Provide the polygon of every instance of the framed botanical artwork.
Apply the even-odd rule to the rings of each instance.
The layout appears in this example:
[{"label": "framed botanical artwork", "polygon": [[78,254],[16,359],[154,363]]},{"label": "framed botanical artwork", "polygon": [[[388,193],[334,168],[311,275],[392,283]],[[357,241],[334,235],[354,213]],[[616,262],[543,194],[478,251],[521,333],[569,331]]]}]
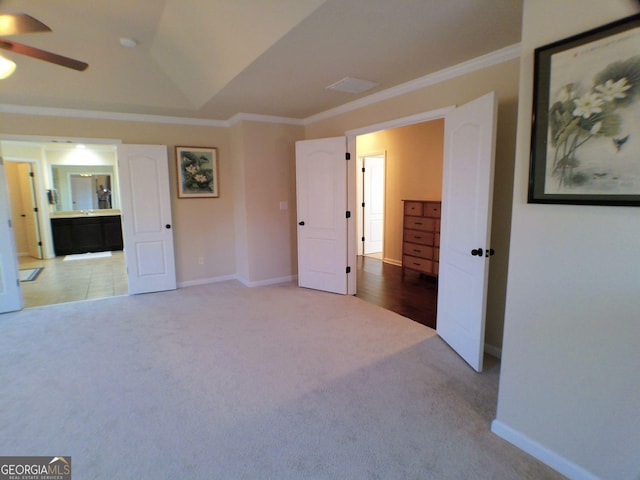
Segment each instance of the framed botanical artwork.
[{"label": "framed botanical artwork", "polygon": [[176,158],[178,189],[178,198],[196,198],[219,197],[218,177],[217,152],[217,148],[201,147],[176,146]]},{"label": "framed botanical artwork", "polygon": [[640,15],[636,15],[536,49],[534,53],[534,97],[528,201],[534,203],[637,206],[640,201]]}]

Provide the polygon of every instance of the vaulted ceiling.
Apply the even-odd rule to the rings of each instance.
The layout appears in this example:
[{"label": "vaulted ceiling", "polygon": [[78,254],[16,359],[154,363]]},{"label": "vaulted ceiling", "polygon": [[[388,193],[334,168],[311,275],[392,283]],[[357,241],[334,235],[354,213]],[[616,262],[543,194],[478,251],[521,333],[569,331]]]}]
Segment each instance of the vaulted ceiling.
[{"label": "vaulted ceiling", "polygon": [[[219,120],[225,120],[240,112],[301,119],[520,42],[522,0],[88,0],[5,0],[0,3],[0,13],[27,13],[51,27],[52,32],[16,35],[6,38],[84,61],[90,65],[86,71],[80,72],[1,50],[19,65],[12,76],[0,82],[0,103],[5,105],[78,109],[120,113],[153,114]],[[346,76],[376,82],[377,86],[361,95],[325,89]],[[134,39],[138,46],[131,48],[121,46],[120,38]]]}]

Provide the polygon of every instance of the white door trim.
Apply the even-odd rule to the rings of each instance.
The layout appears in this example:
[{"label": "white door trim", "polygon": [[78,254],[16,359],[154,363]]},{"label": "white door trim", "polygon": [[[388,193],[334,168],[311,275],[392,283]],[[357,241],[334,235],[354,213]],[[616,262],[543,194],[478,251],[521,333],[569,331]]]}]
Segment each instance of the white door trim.
[{"label": "white door trim", "polygon": [[362,127],[346,131],[345,134],[348,137],[361,135],[399,127],[412,125],[438,119],[444,118],[447,113],[455,109],[455,105],[452,105],[438,109],[413,115]]}]

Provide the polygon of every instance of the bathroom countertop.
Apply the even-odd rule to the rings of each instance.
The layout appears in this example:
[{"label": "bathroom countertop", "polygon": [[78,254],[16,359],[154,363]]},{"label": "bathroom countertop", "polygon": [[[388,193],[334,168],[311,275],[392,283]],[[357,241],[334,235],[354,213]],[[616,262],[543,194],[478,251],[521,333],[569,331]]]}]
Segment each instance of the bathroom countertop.
[{"label": "bathroom countertop", "polygon": [[74,218],[89,217],[104,216],[121,215],[121,211],[118,209],[97,209],[99,210],[77,211],[71,211],[51,212],[51,219],[60,218]]}]

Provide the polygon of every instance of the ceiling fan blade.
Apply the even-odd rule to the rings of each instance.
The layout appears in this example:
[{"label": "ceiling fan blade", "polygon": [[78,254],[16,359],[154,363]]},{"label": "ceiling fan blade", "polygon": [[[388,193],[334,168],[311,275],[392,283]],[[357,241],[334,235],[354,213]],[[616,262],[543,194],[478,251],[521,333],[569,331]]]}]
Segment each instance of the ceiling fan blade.
[{"label": "ceiling fan blade", "polygon": [[20,54],[35,58],[76,70],[83,71],[87,69],[88,65],[87,63],[53,53],[18,43],[6,40],[0,40],[0,48]]},{"label": "ceiling fan blade", "polygon": [[47,32],[52,31],[48,26],[31,16],[26,14],[2,14],[0,17],[0,36],[5,36],[19,34],[42,32]]}]

